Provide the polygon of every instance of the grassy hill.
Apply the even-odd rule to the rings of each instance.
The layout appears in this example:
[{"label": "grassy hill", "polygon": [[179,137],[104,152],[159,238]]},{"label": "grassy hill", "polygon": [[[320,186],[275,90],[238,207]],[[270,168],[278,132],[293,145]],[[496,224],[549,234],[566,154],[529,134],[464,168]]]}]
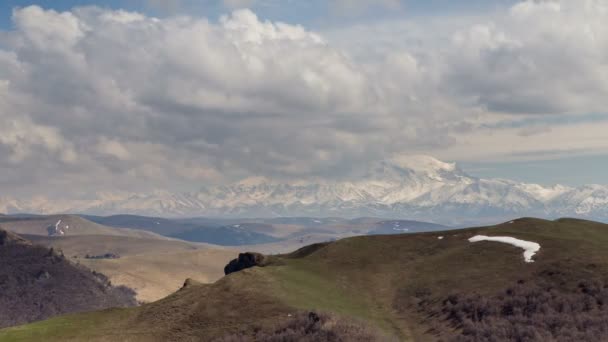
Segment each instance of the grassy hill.
[{"label": "grassy hill", "polygon": [[[345,319],[358,321],[399,340],[428,341],[488,341],[488,331],[498,340],[598,340],[598,336],[608,336],[608,248],[608,225],[587,221],[568,219],[553,221],[525,218],[494,226],[428,233],[353,237],[330,243],[309,246],[291,254],[270,257],[267,266],[250,268],[224,277],[213,284],[189,286],[162,300],[136,308],[105,311],[61,317],[25,326],[0,330],[0,341],[54,340],[143,341],[152,340],[218,340],[229,334],[245,335],[286,324],[301,311],[325,312]],[[468,242],[469,238],[478,234],[492,236],[508,236],[539,243],[542,247],[531,263],[524,263],[522,249],[498,242]]]}]

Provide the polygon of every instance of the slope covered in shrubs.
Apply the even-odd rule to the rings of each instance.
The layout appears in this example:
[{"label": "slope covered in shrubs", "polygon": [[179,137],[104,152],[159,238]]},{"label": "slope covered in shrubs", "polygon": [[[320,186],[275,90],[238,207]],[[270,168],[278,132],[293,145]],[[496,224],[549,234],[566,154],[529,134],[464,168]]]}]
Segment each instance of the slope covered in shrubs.
[{"label": "slope covered in shrubs", "polygon": [[105,276],[74,264],[65,259],[63,255],[47,248],[34,245],[16,235],[0,229],[0,327],[6,327],[44,319],[62,314],[103,309],[111,307],[124,307],[137,305],[133,291],[124,287],[113,287]]},{"label": "slope covered in shrubs", "polygon": [[287,320],[269,327],[257,327],[238,333],[225,336],[217,340],[217,342],[252,342],[256,341],[275,342],[295,341],[304,342],[361,342],[376,341],[397,342],[397,338],[392,338],[362,322],[357,322],[338,317],[328,314],[318,314],[314,312],[300,312],[292,316]]},{"label": "slope covered in shrubs", "polygon": [[455,328],[461,333],[452,339],[458,341],[600,341],[608,338],[608,284],[601,278],[591,273],[584,278],[568,277],[569,270],[565,272],[548,271],[533,280],[521,280],[496,295],[486,296],[474,293],[470,294],[453,294],[442,302],[440,314]]}]

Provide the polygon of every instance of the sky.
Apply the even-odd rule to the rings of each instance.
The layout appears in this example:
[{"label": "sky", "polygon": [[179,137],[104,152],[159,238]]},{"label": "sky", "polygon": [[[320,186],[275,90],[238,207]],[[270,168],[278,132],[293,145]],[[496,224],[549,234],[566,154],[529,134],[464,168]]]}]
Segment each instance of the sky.
[{"label": "sky", "polygon": [[310,179],[336,180],[351,177],[371,163],[414,154],[424,154],[455,163],[472,175],[546,184],[608,184],[608,33],[606,0],[491,1],[413,0],[238,0],[28,1],[4,0],[0,7],[0,196],[47,196],[84,197],[101,191],[192,190],[204,185],[229,183],[252,175],[287,181]]},{"label": "sky", "polygon": [[165,18],[174,15],[190,15],[215,20],[235,9],[248,8],[264,19],[303,25],[317,29],[350,23],[372,22],[389,18],[402,19],[406,17],[451,14],[467,14],[473,12],[484,12],[507,8],[517,2],[513,0],[472,0],[464,1],[442,0],[411,0],[407,1],[393,0],[310,0],[306,1],[290,0],[133,0],[126,1],[122,0],[61,0],[45,1],[3,0],[0,4],[0,27],[7,28],[12,25],[11,13],[14,8],[21,8],[33,5],[58,11],[68,11],[75,7],[94,6],[110,9],[120,9],[139,12],[151,16]]}]

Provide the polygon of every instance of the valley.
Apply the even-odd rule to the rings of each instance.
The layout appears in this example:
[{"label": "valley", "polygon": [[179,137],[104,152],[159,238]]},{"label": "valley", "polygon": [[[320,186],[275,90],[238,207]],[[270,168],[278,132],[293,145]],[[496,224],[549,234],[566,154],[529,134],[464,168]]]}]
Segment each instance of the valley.
[{"label": "valley", "polygon": [[[212,283],[223,277],[223,267],[240,251],[246,250],[270,254],[287,253],[310,244],[330,241],[353,235],[402,233],[442,229],[447,227],[422,222],[397,220],[387,221],[375,218],[364,218],[353,220],[334,218],[328,219],[306,218],[234,219],[208,219],[204,218],[178,219],[124,215],[104,217],[96,216],[55,215],[48,216],[33,215],[8,215],[0,219],[0,226],[18,234],[37,244],[60,251],[73,263],[85,266],[107,276],[113,284],[125,286],[135,291],[137,300],[141,302],[150,302],[158,300],[178,290],[187,278],[204,283]],[[112,258],[93,257],[111,254]],[[58,228],[64,233],[56,234]]]}]

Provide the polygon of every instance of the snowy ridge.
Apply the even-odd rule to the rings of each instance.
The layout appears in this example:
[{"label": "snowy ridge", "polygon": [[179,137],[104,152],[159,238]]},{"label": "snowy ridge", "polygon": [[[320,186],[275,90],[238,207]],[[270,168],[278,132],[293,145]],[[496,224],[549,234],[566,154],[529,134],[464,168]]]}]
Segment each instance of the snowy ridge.
[{"label": "snowy ridge", "polygon": [[411,156],[377,163],[365,170],[364,176],[337,182],[308,182],[280,183],[261,177],[252,177],[236,183],[205,188],[192,193],[173,193],[165,191],[156,191],[149,193],[104,193],[93,199],[70,201],[38,197],[31,200],[0,199],[0,212],[11,213],[82,213],[103,215],[121,213],[174,217],[185,216],[262,217],[285,216],[331,216],[354,217],[368,216],[416,219],[451,224],[471,224],[495,222],[521,216],[531,216],[553,218],[568,216],[602,220],[608,220],[608,186],[591,185],[574,188],[561,185],[549,186],[522,183],[501,179],[480,179],[467,174],[452,163],[446,163],[427,156]]}]

